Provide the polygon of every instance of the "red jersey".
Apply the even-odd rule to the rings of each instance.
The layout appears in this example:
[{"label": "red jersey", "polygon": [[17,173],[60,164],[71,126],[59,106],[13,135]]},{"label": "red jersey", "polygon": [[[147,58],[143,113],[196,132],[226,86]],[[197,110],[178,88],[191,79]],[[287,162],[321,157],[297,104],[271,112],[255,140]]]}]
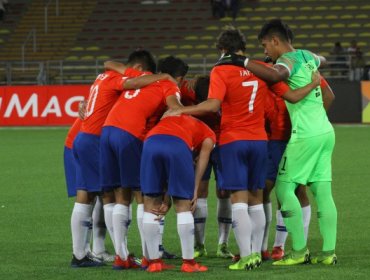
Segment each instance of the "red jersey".
[{"label": "red jersey", "polygon": [[[216,138],[219,139],[220,129],[220,124],[221,118],[219,113],[210,113],[200,116],[195,116],[209,126],[215,133],[216,134]],[[181,103],[185,106],[189,106],[193,105],[198,104],[194,90],[188,88],[188,81],[184,81],[181,85],[180,89],[181,93]]]},{"label": "red jersey", "polygon": [[98,75],[92,86],[91,86],[86,108],[86,116],[82,123],[81,132],[98,135],[100,135],[103,124],[109,112],[123,90],[123,83],[128,78],[140,76],[142,72],[135,70],[131,68],[127,68],[124,75],[114,71],[105,71],[105,73]]},{"label": "red jersey", "polygon": [[65,146],[70,149],[72,149],[73,145],[73,142],[75,138],[80,130],[82,122],[82,120],[78,118],[77,118],[72,125],[69,130],[67,134],[65,142]]},{"label": "red jersey", "polygon": [[145,131],[147,120],[158,111],[163,111],[166,107],[166,98],[172,95],[176,96],[180,98],[179,88],[173,82],[166,80],[161,80],[141,89],[135,90],[125,91],[117,101],[109,113],[104,125],[105,126],[113,126],[125,130],[141,140],[145,138]]},{"label": "red jersey", "polygon": [[180,116],[175,116],[167,117],[163,119],[147,134],[146,138],[155,135],[168,135],[175,136],[183,140],[191,150],[200,150],[201,145],[206,138],[211,138],[214,143],[216,143],[216,137],[214,132],[205,124],[201,121],[197,119],[187,115],[182,115]]},{"label": "red jersey", "polygon": [[196,104],[196,98],[194,90],[188,88],[188,81],[184,80],[181,85],[180,87],[181,97],[181,103],[185,106],[190,106]]},{"label": "red jersey", "polygon": [[[229,65],[213,67],[210,78],[210,86],[208,98],[214,98],[221,101],[221,128],[219,143],[221,145],[240,140],[267,140],[265,128],[265,96],[267,93],[268,87],[265,81],[262,80],[246,69],[237,66]],[[280,81],[269,88],[275,92],[285,91],[288,87]]]},{"label": "red jersey", "polygon": [[289,114],[287,109],[285,103],[284,99],[273,93],[269,92],[266,96],[266,122],[269,128],[268,135],[269,140],[279,140],[286,141],[290,139],[291,129],[291,124]]}]

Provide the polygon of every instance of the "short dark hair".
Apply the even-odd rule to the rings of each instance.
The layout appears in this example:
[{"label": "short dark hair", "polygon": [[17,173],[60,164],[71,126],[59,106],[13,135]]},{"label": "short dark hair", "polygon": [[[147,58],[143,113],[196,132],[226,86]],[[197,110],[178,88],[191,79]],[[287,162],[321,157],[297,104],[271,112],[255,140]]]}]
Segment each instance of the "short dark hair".
[{"label": "short dark hair", "polygon": [[281,40],[293,42],[294,35],[292,31],[287,24],[283,23],[281,19],[273,19],[263,25],[260,32],[258,36],[258,40],[262,41],[261,40],[266,37],[270,37],[274,35],[278,36]]},{"label": "short dark hair", "polygon": [[167,57],[159,60],[158,63],[158,69],[157,67],[158,72],[170,74],[173,78],[182,77],[183,77],[187,74],[189,67],[184,61],[180,59],[173,56],[169,56]]},{"label": "short dark hair", "polygon": [[210,81],[210,77],[207,75],[204,75],[196,77],[196,80],[194,88],[195,96],[198,103],[205,101],[206,99],[207,101],[209,88]]},{"label": "short dark hair", "polygon": [[246,46],[246,41],[245,37],[242,32],[238,29],[232,26],[229,26],[227,30],[223,31],[218,37],[216,47],[220,50],[224,49],[227,52],[232,53],[236,52],[240,50],[244,52],[246,49],[245,44]]},{"label": "short dark hair", "polygon": [[135,50],[129,55],[127,63],[132,65],[136,63],[138,63],[142,65],[144,71],[149,71],[153,73],[155,73],[156,69],[156,64],[155,60],[153,56],[149,51],[145,50]]}]

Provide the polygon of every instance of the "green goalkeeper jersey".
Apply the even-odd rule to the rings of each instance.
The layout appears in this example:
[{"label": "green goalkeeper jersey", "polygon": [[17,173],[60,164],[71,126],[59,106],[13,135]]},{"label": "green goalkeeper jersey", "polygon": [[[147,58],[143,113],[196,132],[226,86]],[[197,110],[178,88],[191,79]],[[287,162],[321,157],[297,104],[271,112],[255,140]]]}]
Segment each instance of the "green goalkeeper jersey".
[{"label": "green goalkeeper jersey", "polygon": [[[322,88],[318,87],[312,91],[302,100],[294,104],[285,101],[289,113],[292,125],[292,129],[291,140],[311,137],[327,133],[334,129],[329,121],[325,110],[323,104],[321,89]],[[276,64],[282,65],[288,69],[290,74],[287,83],[293,89],[300,88],[310,83],[312,79],[312,72],[316,71],[320,65],[320,61],[318,57],[309,51],[298,49],[292,52],[285,53],[277,60]]]}]

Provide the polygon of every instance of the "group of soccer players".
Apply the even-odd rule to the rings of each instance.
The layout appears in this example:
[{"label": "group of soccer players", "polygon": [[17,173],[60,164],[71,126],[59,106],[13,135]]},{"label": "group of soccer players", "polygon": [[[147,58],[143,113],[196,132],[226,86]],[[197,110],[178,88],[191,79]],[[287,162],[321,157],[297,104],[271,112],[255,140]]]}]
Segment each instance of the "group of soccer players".
[{"label": "group of soccer players", "polygon": [[[231,224],[240,251],[228,269],[235,270],[254,269],[265,259],[271,258],[267,246],[269,225],[272,218],[269,194],[276,181],[276,195],[281,206],[279,230],[290,234],[293,242],[293,251],[283,257],[286,234],[276,240],[272,256],[276,260],[273,265],[293,265],[307,262],[329,264],[335,264],[336,211],[331,192],[331,156],[334,145],[334,133],[325,111],[333,99],[333,94],[327,83],[316,71],[322,59],[308,51],[292,49],[293,34],[287,25],[279,20],[272,20],[264,25],[259,35],[265,54],[271,58],[275,65],[250,60],[244,56],[246,41],[240,30],[230,29],[222,32],[216,44],[222,55],[212,70],[209,78],[203,77],[190,81],[183,80],[189,67],[181,60],[172,56],[159,61],[156,73],[154,58],[146,51],[135,51],[129,57],[127,64],[107,63],[105,73],[99,75],[91,87],[86,106],[82,110],[83,120],[77,120],[67,137],[65,153],[65,169],[70,196],[76,188],[76,200],[71,219],[73,250],[72,267],[99,266],[105,264],[98,256],[105,253],[103,231],[93,243],[93,255],[89,254],[87,243],[91,222],[98,228],[107,228],[113,242],[115,253],[113,269],[138,268],[138,263],[128,251],[127,229],[132,218],[130,206],[134,196],[138,204],[137,219],[142,245],[141,266],[151,273],[172,268],[162,261],[160,252],[162,219],[173,202],[177,217],[177,229],[182,244],[182,272],[203,272],[209,269],[196,262],[193,258],[206,255],[204,233],[207,210],[208,183],[211,165],[213,165],[217,183],[219,234],[218,256],[227,258],[233,256],[226,247]],[[309,186],[317,201],[320,230],[323,237],[323,251],[312,259],[306,245],[310,211],[304,186]]]}]

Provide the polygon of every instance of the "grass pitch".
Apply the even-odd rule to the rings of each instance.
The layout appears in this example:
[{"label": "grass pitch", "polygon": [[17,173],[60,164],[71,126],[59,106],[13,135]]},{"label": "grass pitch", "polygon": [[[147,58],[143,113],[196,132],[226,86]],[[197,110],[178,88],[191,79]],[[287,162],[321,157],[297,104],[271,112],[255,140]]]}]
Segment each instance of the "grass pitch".
[{"label": "grass pitch", "polygon": [[[156,274],[150,274],[144,271],[113,271],[110,265],[102,268],[73,269],[69,266],[72,254],[70,230],[70,217],[74,201],[66,196],[62,159],[64,139],[67,132],[66,128],[50,129],[0,129],[0,260],[0,279],[164,279],[179,279],[195,277],[206,279],[246,278],[251,279],[316,279],[368,279],[370,272],[369,258],[370,244],[369,204],[370,198],[370,126],[336,126],[336,146],[333,159],[333,192],[338,211],[338,240],[337,245],[338,265],[334,267],[306,265],[291,267],[273,267],[270,262],[264,263],[261,268],[253,271],[227,271],[229,261],[215,258],[217,246],[216,202],[214,192],[214,182],[210,185],[209,214],[207,224],[206,247],[210,257],[199,259],[202,263],[209,266],[209,271],[200,275],[179,273],[181,260],[170,261],[177,266],[175,270]],[[180,255],[180,244],[177,236],[175,216],[172,209],[166,220],[164,243],[166,249]],[[312,218],[309,235],[309,249],[314,253],[320,250],[321,244],[315,212],[317,208],[313,202]],[[135,218],[129,231],[129,250],[140,256],[140,246]],[[236,249],[234,237],[231,233],[230,245],[234,253]],[[270,247],[274,233],[274,223],[270,232]],[[112,251],[112,246],[108,237],[107,248]],[[287,248],[291,247],[288,240]]]}]

